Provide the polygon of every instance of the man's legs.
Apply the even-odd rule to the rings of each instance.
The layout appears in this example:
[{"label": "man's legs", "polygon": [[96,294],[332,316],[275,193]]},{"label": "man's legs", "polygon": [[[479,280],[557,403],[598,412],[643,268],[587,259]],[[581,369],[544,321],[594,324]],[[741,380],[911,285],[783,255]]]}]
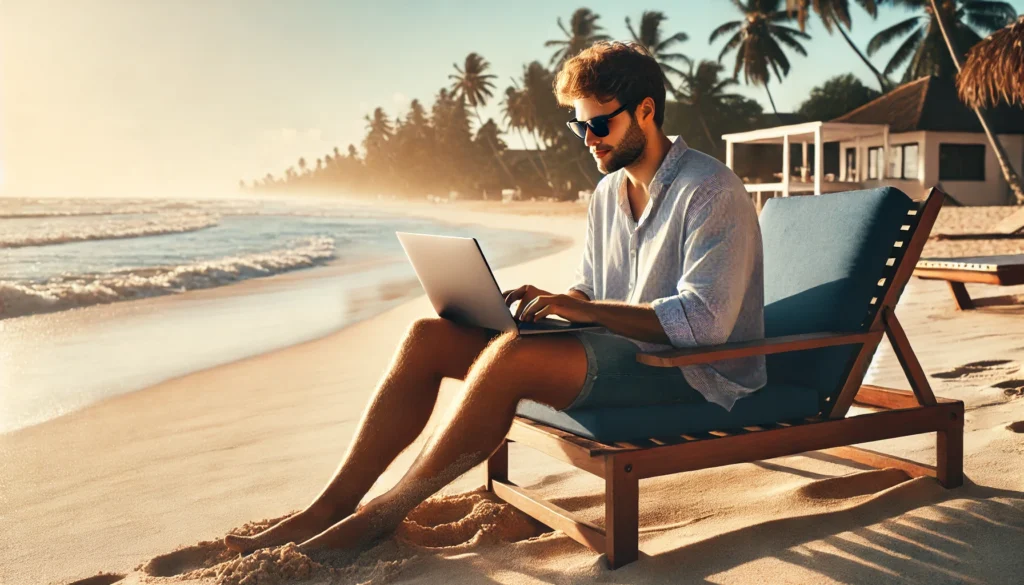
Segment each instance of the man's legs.
[{"label": "man's legs", "polygon": [[436,402],[442,378],[465,379],[471,365],[493,337],[493,333],[483,329],[461,326],[440,318],[417,320],[408,330],[390,365],[365,410],[348,450],[330,482],[306,509],[253,537],[227,535],[225,542],[229,548],[244,552],[291,542],[301,543],[354,511],[360,500],[392,461],[419,436],[428,421]]},{"label": "man's legs", "polygon": [[461,395],[453,405],[445,420],[435,431],[414,464],[396,486],[318,536],[302,544],[301,549],[349,548],[393,531],[413,508],[459,476],[487,459],[501,444],[511,426],[519,400],[527,398],[561,409],[570,405],[582,389],[587,373],[587,357],[581,341],[570,335],[560,334],[520,337],[504,334],[488,346],[471,368]]}]

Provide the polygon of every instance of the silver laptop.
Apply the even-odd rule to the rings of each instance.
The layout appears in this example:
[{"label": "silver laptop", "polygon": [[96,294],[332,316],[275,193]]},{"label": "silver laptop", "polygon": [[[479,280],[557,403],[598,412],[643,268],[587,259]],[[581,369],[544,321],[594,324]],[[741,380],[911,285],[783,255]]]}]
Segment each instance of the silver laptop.
[{"label": "silver laptop", "polygon": [[428,297],[439,316],[461,324],[481,327],[501,332],[516,331],[522,335],[538,334],[603,328],[595,323],[572,323],[564,319],[548,317],[536,322],[520,322],[515,319],[511,310],[505,303],[499,287],[476,239],[397,232],[396,233]]}]

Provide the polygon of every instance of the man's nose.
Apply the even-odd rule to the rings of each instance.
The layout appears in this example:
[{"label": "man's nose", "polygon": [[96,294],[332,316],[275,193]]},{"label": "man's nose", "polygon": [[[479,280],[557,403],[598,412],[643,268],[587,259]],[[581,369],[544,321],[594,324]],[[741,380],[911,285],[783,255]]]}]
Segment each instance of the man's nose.
[{"label": "man's nose", "polygon": [[584,140],[585,144],[588,148],[599,143],[601,139],[595,135],[588,125],[586,128],[586,134]]}]

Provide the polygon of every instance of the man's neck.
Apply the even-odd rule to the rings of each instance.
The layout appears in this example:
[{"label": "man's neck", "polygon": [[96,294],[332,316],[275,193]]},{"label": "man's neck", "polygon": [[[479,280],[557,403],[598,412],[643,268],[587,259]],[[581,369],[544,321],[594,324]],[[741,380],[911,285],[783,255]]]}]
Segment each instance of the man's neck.
[{"label": "man's neck", "polygon": [[673,144],[664,134],[659,131],[656,140],[649,140],[642,156],[630,166],[624,168],[629,183],[627,191],[645,201],[649,196],[648,188]]}]

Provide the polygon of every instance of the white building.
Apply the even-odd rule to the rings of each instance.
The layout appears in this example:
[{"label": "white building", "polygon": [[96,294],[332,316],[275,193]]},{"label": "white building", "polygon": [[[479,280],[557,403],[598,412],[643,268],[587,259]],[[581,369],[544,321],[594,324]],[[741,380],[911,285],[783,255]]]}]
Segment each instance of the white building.
[{"label": "white building", "polygon": [[[843,191],[887,185],[895,186],[914,198],[920,198],[935,185],[964,205],[996,205],[1012,203],[1013,199],[992,149],[975,114],[958,100],[953,82],[935,77],[925,77],[899,87],[869,103],[829,122],[811,122],[725,135],[728,166],[733,167],[733,145],[739,143],[762,143],[782,144],[783,168],[791,169],[789,173],[777,173],[777,182],[749,183],[746,188],[755,195],[759,206],[767,196]],[[1024,110],[1004,107],[989,111],[990,121],[1002,144],[1011,163],[1020,174],[1024,169]],[[825,142],[838,142],[839,164],[837,173],[824,175],[823,147]],[[798,145],[803,156],[793,156],[794,145]],[[807,154],[812,144],[814,161],[809,161]],[[793,159],[800,159],[801,165],[793,165]]]}]

